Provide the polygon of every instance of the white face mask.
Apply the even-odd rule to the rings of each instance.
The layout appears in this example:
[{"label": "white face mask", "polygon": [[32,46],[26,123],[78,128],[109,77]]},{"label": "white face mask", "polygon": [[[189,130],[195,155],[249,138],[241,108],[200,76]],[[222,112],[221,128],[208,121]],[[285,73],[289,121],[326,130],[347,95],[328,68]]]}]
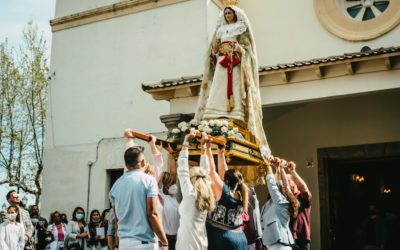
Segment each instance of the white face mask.
[{"label": "white face mask", "polygon": [[9,221],[15,221],[17,217],[17,214],[15,213],[11,213],[13,214],[7,214],[6,217]]},{"label": "white face mask", "polygon": [[36,218],[32,218],[31,220],[32,224],[36,225],[39,221],[40,220]]},{"label": "white face mask", "polygon": [[176,184],[174,184],[170,186],[168,190],[168,192],[169,194],[174,196],[175,195],[177,194],[178,190],[178,188]]}]

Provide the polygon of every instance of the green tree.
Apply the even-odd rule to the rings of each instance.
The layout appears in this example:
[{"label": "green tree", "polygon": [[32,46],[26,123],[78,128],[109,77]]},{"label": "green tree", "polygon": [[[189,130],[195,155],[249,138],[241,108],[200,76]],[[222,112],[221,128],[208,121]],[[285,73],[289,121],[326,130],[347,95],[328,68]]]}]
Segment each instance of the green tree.
[{"label": "green tree", "polygon": [[49,72],[48,61],[46,53],[46,42],[43,35],[38,32],[38,27],[29,22],[22,33],[23,37],[22,43],[17,53],[14,48],[10,47],[7,41],[0,43],[0,156],[0,170],[3,170],[1,175],[0,184],[7,184],[15,187],[35,196],[35,202],[38,203],[42,192],[41,179],[43,167],[44,134],[46,114],[46,104],[48,92]]}]

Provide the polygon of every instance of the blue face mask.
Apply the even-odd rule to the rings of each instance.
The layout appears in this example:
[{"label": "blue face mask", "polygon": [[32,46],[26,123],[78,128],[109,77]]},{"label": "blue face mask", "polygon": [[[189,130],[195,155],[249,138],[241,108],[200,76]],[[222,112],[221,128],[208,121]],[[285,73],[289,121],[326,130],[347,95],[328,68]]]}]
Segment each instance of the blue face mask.
[{"label": "blue face mask", "polygon": [[79,220],[83,220],[84,218],[84,214],[82,213],[76,213],[76,219]]}]

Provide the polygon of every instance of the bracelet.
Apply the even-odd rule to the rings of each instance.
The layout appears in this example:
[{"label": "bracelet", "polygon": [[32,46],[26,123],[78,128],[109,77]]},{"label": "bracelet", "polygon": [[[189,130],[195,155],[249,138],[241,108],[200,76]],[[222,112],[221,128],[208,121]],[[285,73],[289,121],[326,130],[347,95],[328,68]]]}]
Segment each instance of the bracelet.
[{"label": "bracelet", "polygon": [[184,146],[188,147],[189,145],[189,143],[188,142],[184,142],[183,144],[182,142],[182,146]]}]

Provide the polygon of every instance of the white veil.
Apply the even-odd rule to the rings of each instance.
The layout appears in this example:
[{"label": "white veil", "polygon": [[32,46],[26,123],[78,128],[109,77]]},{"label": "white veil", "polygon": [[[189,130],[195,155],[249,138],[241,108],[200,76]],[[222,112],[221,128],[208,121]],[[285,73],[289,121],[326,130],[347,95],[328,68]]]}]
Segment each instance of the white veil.
[{"label": "white veil", "polygon": [[241,71],[242,73],[242,81],[245,81],[247,91],[243,91],[242,96],[244,104],[246,107],[248,119],[247,123],[249,132],[250,130],[258,140],[260,147],[260,151],[265,162],[268,162],[268,158],[271,154],[271,151],[269,147],[263,127],[262,116],[261,98],[259,88],[259,83],[258,66],[256,46],[254,41],[253,32],[248,18],[244,11],[238,7],[233,5],[228,5],[221,12],[218,20],[213,38],[208,51],[204,74],[202,84],[200,90],[198,104],[195,116],[196,119],[200,121],[203,117],[205,108],[209,95],[210,86],[212,83],[215,66],[213,63],[211,50],[213,45],[217,43],[216,33],[221,26],[229,24],[225,21],[224,10],[228,7],[234,10],[237,18],[237,22],[243,22],[247,28],[248,34],[247,38],[250,45],[248,50],[246,50],[248,55],[240,61],[242,61]]}]

